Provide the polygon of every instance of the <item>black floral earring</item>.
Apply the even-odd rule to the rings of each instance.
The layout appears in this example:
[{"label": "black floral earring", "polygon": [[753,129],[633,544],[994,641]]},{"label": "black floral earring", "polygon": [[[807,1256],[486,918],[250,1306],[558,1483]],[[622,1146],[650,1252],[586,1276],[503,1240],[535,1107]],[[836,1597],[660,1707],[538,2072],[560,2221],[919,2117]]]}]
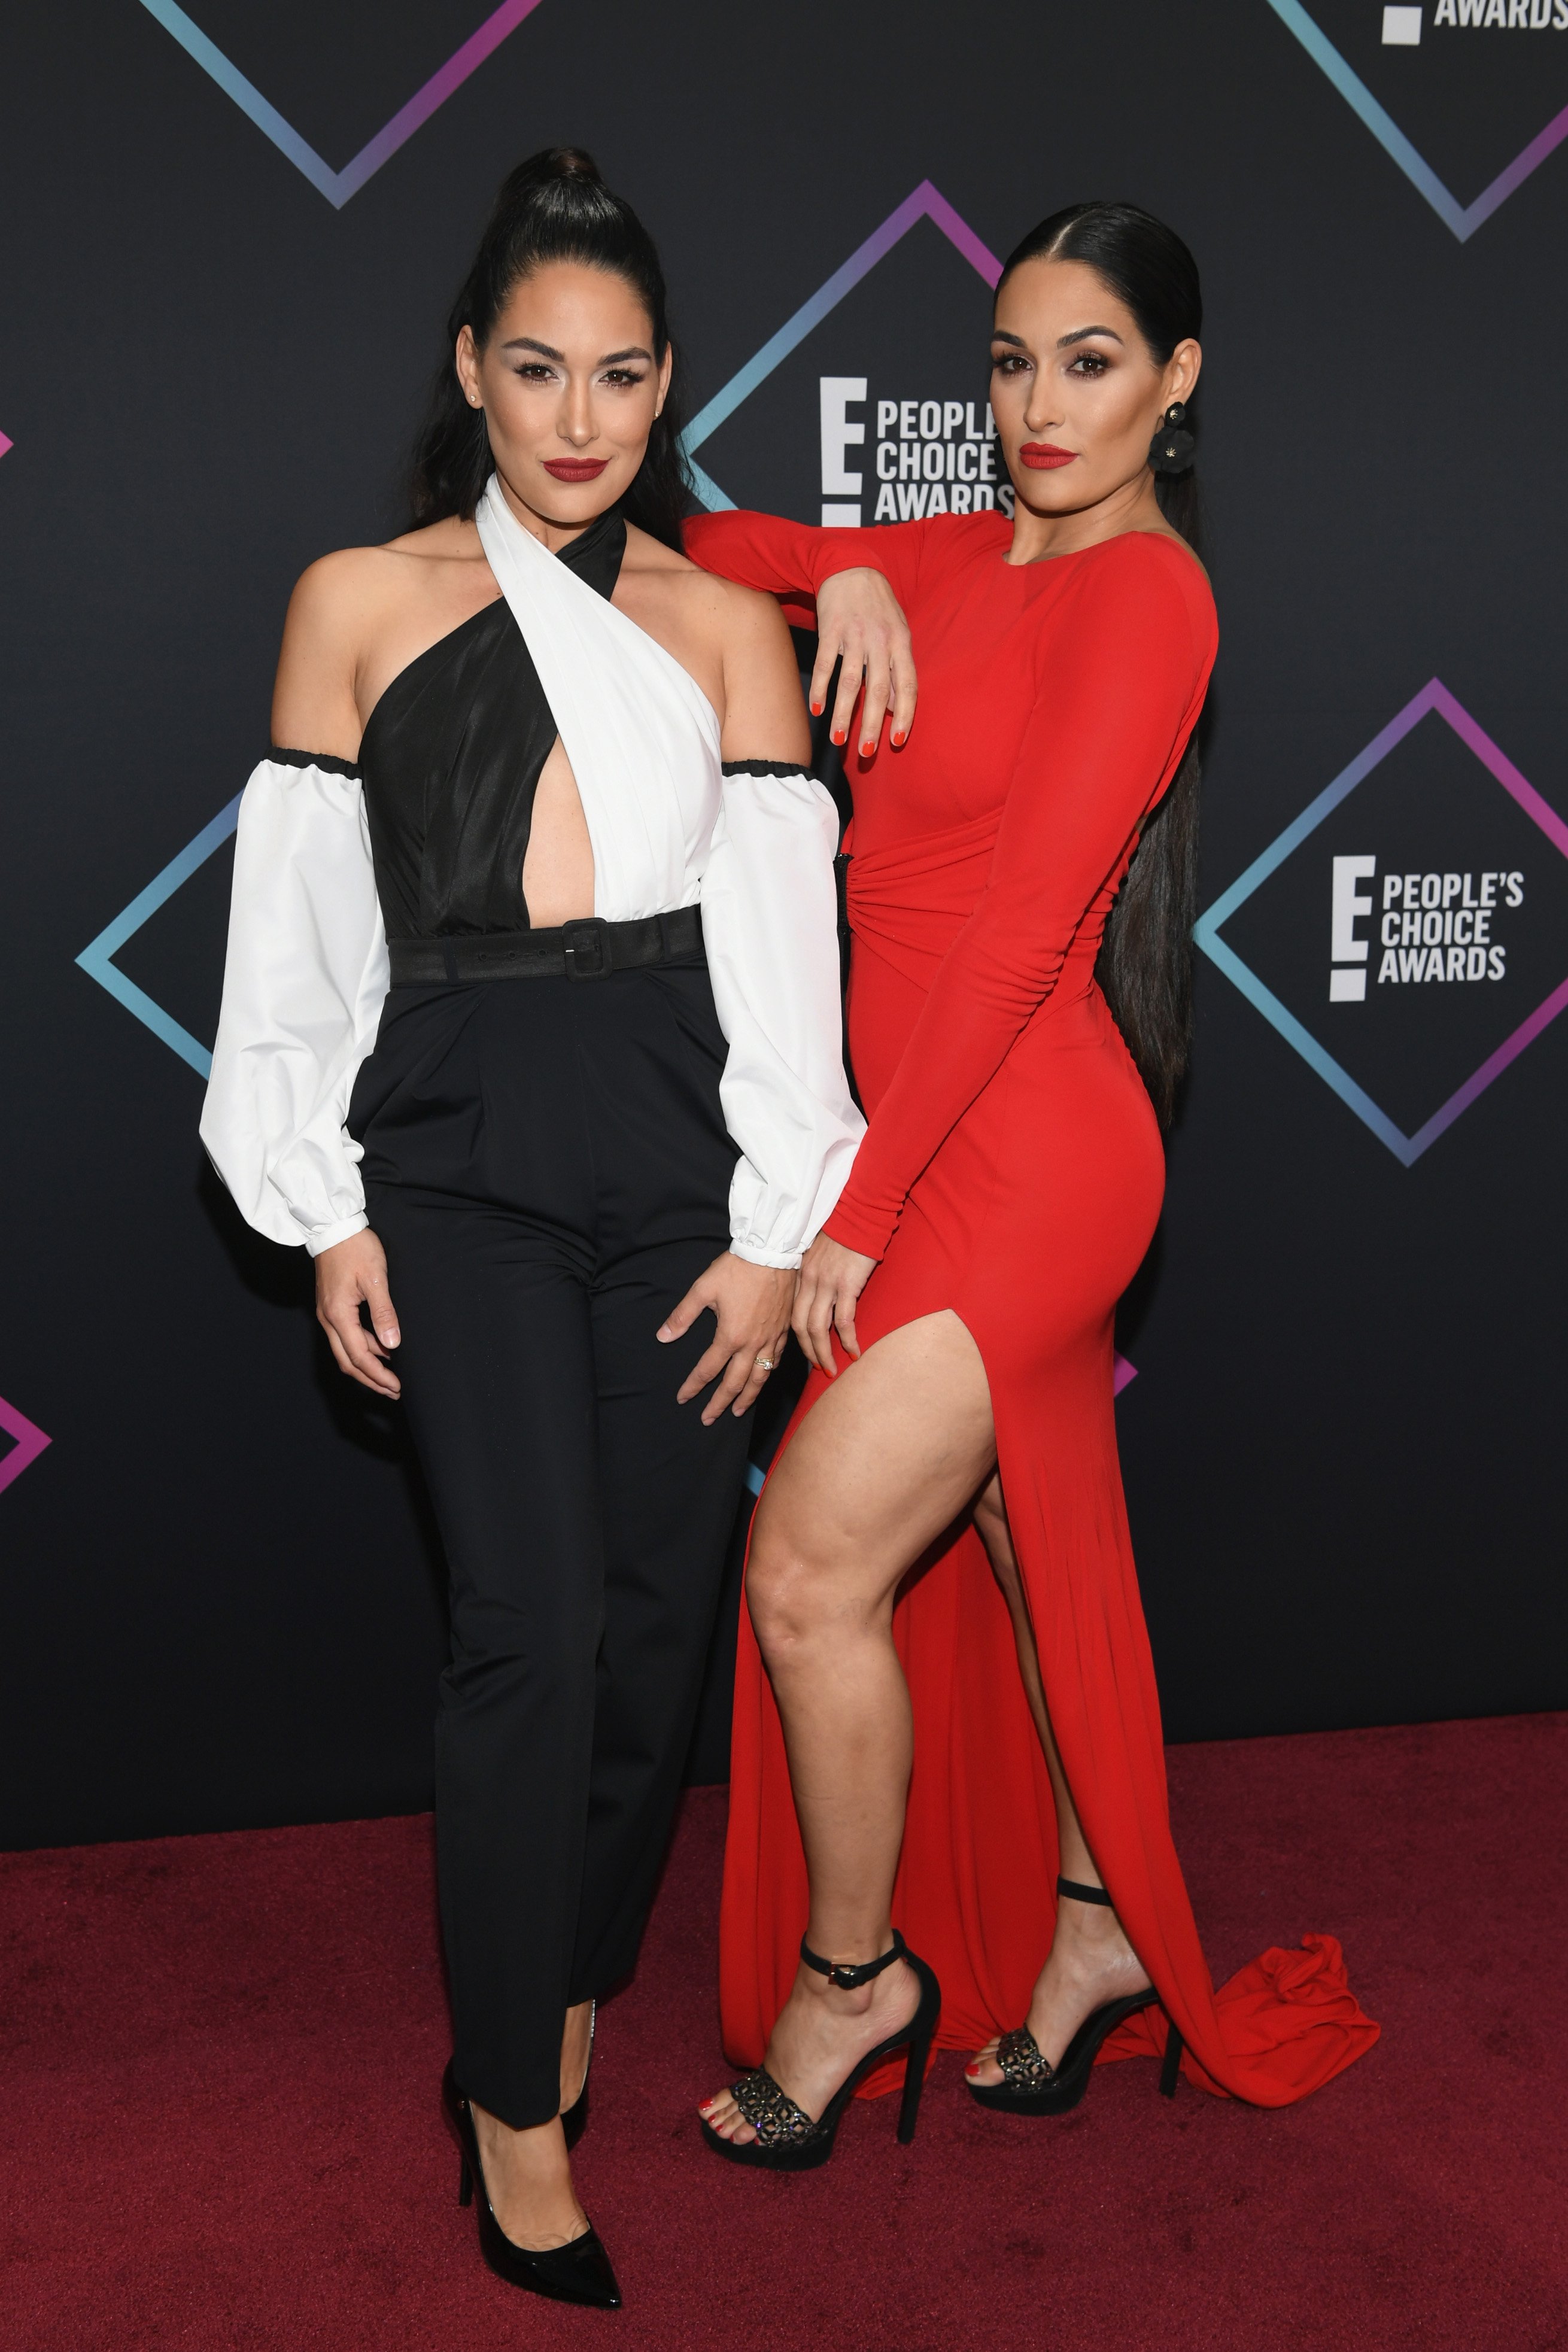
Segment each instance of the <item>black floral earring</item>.
[{"label": "black floral earring", "polygon": [[1150,446],[1149,462],[1154,472],[1173,475],[1185,471],[1192,466],[1195,453],[1194,436],[1185,428],[1186,408],[1184,403],[1176,402],[1168,408]]}]

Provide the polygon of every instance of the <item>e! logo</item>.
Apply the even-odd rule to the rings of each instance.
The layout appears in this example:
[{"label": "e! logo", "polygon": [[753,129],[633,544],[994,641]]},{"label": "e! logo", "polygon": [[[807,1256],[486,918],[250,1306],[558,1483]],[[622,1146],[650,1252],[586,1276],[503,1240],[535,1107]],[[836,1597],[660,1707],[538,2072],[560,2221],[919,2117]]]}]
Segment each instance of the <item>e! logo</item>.
[{"label": "e! logo", "polygon": [[824,376],[819,379],[819,401],[822,506],[821,527],[859,527],[863,516],[859,499],[863,489],[863,474],[847,470],[847,450],[865,445],[866,423],[847,419],[847,406],[865,403],[867,395],[866,377]]},{"label": "e! logo", "polygon": [[1356,919],[1373,913],[1372,897],[1356,891],[1355,884],[1376,874],[1375,856],[1359,855],[1336,855],[1332,860],[1331,916],[1331,959],[1334,966],[1356,966],[1360,969],[1331,969],[1330,978],[1330,1001],[1335,1003],[1365,1002],[1370,941],[1355,935]]}]

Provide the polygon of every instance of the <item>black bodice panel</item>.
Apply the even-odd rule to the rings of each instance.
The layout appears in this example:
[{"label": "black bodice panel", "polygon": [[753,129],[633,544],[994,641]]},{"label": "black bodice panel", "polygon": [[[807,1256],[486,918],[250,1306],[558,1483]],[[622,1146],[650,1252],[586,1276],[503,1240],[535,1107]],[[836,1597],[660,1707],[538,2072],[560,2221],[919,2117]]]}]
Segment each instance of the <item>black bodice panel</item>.
[{"label": "black bodice panel", "polygon": [[[391,683],[376,703],[363,734],[360,760],[377,888],[388,940],[521,931],[531,927],[521,883],[536,787],[558,731],[531,654],[503,596],[417,656]],[[607,600],[615,588],[626,544],[625,521],[613,509],[564,547],[557,557]]]}]

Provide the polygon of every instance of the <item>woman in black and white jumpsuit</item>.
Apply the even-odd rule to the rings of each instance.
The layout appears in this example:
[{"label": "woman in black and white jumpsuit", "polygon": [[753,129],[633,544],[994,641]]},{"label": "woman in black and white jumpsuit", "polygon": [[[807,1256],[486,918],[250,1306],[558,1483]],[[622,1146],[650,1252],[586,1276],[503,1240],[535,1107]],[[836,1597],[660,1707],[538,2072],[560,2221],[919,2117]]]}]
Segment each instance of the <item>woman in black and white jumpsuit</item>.
[{"label": "woman in black and white jumpsuit", "polygon": [[[455,550],[489,598],[397,670],[373,702],[356,755],[278,747],[250,778],[240,814],[225,997],[202,1135],[249,1223],[320,1257],[367,1230],[381,1242],[399,1332],[395,1367],[448,1558],[452,1649],[437,1718],[437,1800],[441,1908],[454,2010],[453,2117],[499,2212],[497,2122],[525,2136],[562,2111],[563,2019],[630,1970],[668,1833],[744,1469],[747,1416],[679,1401],[712,1337],[698,1309],[668,1320],[719,1257],[789,1271],[834,1205],[862,1129],[842,1071],[832,863],[837,831],[829,798],[792,760],[726,759],[719,713],[689,670],[615,601],[629,537],[619,505],[567,535],[533,527],[527,452],[509,453],[499,393],[488,422],[497,465]],[[536,793],[557,744],[568,761],[592,849],[592,915],[532,929],[522,887]],[[486,2256],[519,2283],[579,2300],[614,2301],[614,2281],[594,2234],[514,2221],[508,2236],[480,2196]],[[540,264],[516,299],[533,320],[554,280]]]}]

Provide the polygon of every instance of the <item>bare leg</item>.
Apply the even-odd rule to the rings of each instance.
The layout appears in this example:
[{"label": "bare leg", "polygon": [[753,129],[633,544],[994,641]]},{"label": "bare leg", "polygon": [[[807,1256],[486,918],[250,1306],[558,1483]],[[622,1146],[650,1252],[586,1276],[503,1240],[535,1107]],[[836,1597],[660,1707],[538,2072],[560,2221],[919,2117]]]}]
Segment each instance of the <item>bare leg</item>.
[{"label": "bare leg", "polygon": [[[517,2132],[475,2104],[472,2110],[483,2168],[485,2188],[501,2230],[515,2243],[534,2252],[562,2246],[585,2232],[589,2221],[575,2196],[563,2130],[558,2119]],[[583,2085],[588,2062],[591,2003],[584,2002],[566,2011],[561,2064],[561,2108],[573,2105]]]},{"label": "bare leg", "polygon": [[[912,1744],[909,1695],[890,1633],[894,1593],[904,1572],[965,1508],[995,1459],[989,1391],[979,1351],[959,1318],[946,1309],[887,1335],[836,1381],[799,1429],[760,1507],[747,1579],[752,1616],[778,1703],[812,1888],[807,1942],[824,1958],[850,1964],[880,1956],[891,1943],[890,1898],[902,1834]],[[769,2071],[808,2116],[818,2116],[862,2055],[909,2020],[918,1997],[912,1973],[901,1965],[849,1991],[803,1968],[774,2030],[765,2062]],[[755,2137],[725,2091],[702,2108],[721,2135],[744,2141]]]},{"label": "bare leg", "polygon": [[[1150,1979],[1129,1944],[1113,1909],[1060,1897],[1052,1949],[1036,1986],[1026,2022],[1044,2057],[1056,2063],[1083,2019],[1103,2002],[1145,1988]],[[992,1476],[974,1507],[974,1520],[1012,1617],[1023,1683],[1046,1758],[1057,1811],[1062,1876],[1097,1888],[1103,1884],[1083,1833],[1051,1730],[1031,1619],[1011,1539],[999,1478]],[[971,2080],[984,2085],[1003,2081],[992,2041],[967,2069]]]}]

